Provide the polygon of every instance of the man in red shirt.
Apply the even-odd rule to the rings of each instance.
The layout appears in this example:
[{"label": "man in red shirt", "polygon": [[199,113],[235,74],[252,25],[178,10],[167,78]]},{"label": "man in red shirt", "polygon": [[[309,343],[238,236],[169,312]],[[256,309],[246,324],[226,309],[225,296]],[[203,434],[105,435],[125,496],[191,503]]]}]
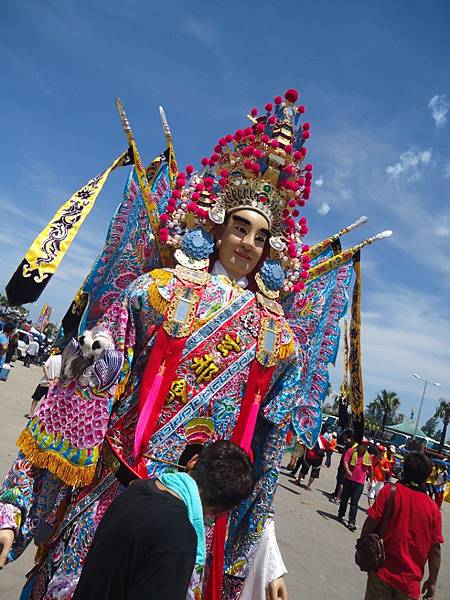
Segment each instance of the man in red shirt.
[{"label": "man in red shirt", "polygon": [[358,507],[358,503],[364,488],[364,484],[367,476],[372,480],[372,465],[369,453],[367,451],[368,441],[365,437],[360,444],[355,448],[349,448],[345,454],[343,463],[345,475],[343,486],[343,490],[338,513],[338,520],[343,523],[349,500],[350,504],[348,527],[351,531],[356,531],[356,518]]},{"label": "man in red shirt", "polygon": [[[436,583],[440,565],[440,544],[443,543],[441,514],[437,506],[426,494],[425,482],[432,469],[432,464],[427,456],[419,452],[411,452],[405,457],[402,478],[396,486],[393,509],[384,538],[385,560],[379,571],[369,573],[365,600],[418,600],[420,596],[420,584],[423,577],[425,564],[428,560],[429,576],[423,587],[422,591],[426,600],[433,600],[435,596]],[[380,523],[390,497],[391,485],[387,484],[380,492],[373,507],[368,510],[368,515],[361,533],[362,537],[376,531]]]},{"label": "man in red shirt", "polygon": [[[306,476],[311,467],[311,473],[306,489],[311,492],[311,487],[314,480],[315,479],[319,478],[320,470],[326,451],[329,447],[329,444],[326,438],[321,434],[313,448],[307,450],[306,455],[304,455],[300,474],[297,482],[299,486],[301,482]],[[321,432],[324,433],[324,428]]]}]

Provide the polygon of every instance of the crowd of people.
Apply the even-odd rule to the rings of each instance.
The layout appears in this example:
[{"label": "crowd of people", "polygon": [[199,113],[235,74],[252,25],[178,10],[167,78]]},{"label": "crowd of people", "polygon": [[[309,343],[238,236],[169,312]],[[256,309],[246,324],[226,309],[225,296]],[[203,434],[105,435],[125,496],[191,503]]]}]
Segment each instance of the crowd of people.
[{"label": "crowd of people", "polygon": [[[433,463],[423,452],[413,451],[407,453],[404,459],[396,453],[396,446],[373,442],[365,437],[357,443],[352,429],[346,429],[339,436],[340,452],[336,474],[336,487],[329,495],[329,501],[338,505],[337,521],[345,525],[354,533],[357,529],[356,520],[360,499],[366,486],[368,504],[367,517],[363,525],[357,547],[361,541],[365,542],[374,532],[381,538],[385,558],[377,569],[369,570],[365,600],[404,600],[419,598],[421,582],[427,562],[429,567],[429,576],[423,585],[422,591],[424,598],[431,599],[435,597],[437,578],[440,566],[440,546],[444,541],[442,534],[441,508],[448,479],[446,464]],[[297,439],[290,449],[291,459],[286,468],[295,479],[294,483],[301,486],[306,474],[311,473],[305,489],[310,491],[313,481],[319,478],[321,467],[331,467],[333,453],[337,453],[337,432],[328,433],[325,425],[316,443],[310,450]],[[348,511],[348,521],[344,520]]]}]

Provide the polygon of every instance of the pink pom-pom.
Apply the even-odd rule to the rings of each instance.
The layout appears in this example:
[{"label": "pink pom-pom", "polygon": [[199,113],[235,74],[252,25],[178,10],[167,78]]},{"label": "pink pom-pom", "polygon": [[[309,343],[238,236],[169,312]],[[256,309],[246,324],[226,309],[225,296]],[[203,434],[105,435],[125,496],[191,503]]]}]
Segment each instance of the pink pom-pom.
[{"label": "pink pom-pom", "polygon": [[293,150],[293,148],[292,144],[289,144],[285,146],[284,149],[287,154],[291,154]]},{"label": "pink pom-pom", "polygon": [[288,202],[288,205],[291,207],[295,207],[296,205],[296,200],[292,199]]},{"label": "pink pom-pom", "polygon": [[165,213],[162,213],[160,217],[160,221],[163,223],[166,223],[169,219],[169,215]]},{"label": "pink pom-pom", "polygon": [[261,137],[261,141],[266,144],[268,143],[270,139],[268,135],[266,134],[265,134]]},{"label": "pink pom-pom", "polygon": [[301,186],[303,186],[305,183],[305,179],[302,177],[301,177],[297,179],[297,183]]},{"label": "pink pom-pom", "polygon": [[273,148],[278,148],[279,144],[278,140],[274,139],[272,139],[270,143],[270,146]]},{"label": "pink pom-pom", "polygon": [[302,126],[302,129],[305,130],[309,130],[311,128],[311,124],[309,122],[305,122]]},{"label": "pink pom-pom", "polygon": [[189,176],[190,175],[194,172],[194,167],[191,165],[187,165],[186,168],[186,172]]},{"label": "pink pom-pom", "polygon": [[257,133],[262,133],[264,131],[265,127],[266,126],[262,123],[258,123],[256,126],[256,129]]},{"label": "pink pom-pom", "polygon": [[177,199],[180,198],[181,194],[179,190],[175,189],[172,192],[172,196]]},{"label": "pink pom-pom", "polygon": [[307,226],[302,226],[301,231],[302,235],[306,235],[307,234],[309,230]]},{"label": "pink pom-pom", "polygon": [[301,151],[303,157],[305,157],[307,153],[307,149],[306,147],[302,147],[300,151]]},{"label": "pink pom-pom", "polygon": [[297,257],[297,249],[295,245],[293,244],[289,244],[288,247],[288,253],[291,258],[293,258]]},{"label": "pink pom-pom", "polygon": [[215,154],[212,154],[210,161],[211,160],[215,162],[217,162],[219,159],[220,158],[218,154],[217,153],[213,153]]},{"label": "pink pom-pom", "polygon": [[192,200],[196,201],[199,200],[200,196],[199,192],[193,192],[192,196]]},{"label": "pink pom-pom", "polygon": [[251,135],[253,131],[251,127],[247,127],[244,131],[246,136],[247,136]]},{"label": "pink pom-pom", "polygon": [[221,187],[225,187],[228,183],[228,179],[226,178],[220,178],[219,180],[219,184]]},{"label": "pink pom-pom", "polygon": [[265,109],[267,112],[271,112],[273,110],[273,106],[271,102],[265,104]]},{"label": "pink pom-pom", "polygon": [[309,170],[305,175],[305,179],[309,181],[312,180],[313,175],[312,174]]},{"label": "pink pom-pom", "polygon": [[290,212],[286,209],[284,209],[282,215],[285,220],[288,217],[289,213]]},{"label": "pink pom-pom", "polygon": [[243,137],[244,133],[242,130],[237,130],[234,136],[237,141],[238,141]]},{"label": "pink pom-pom", "polygon": [[298,204],[302,207],[306,206],[305,205],[305,200],[301,199],[298,202]]},{"label": "pink pom-pom", "polygon": [[203,157],[201,161],[201,163],[204,167],[205,166],[209,164],[209,159],[207,157]]},{"label": "pink pom-pom", "polygon": [[309,191],[304,190],[302,194],[304,199],[307,200],[309,199],[310,195]]},{"label": "pink pom-pom", "polygon": [[195,189],[200,192],[204,190],[204,185],[200,183],[198,184],[196,184]]},{"label": "pink pom-pom", "polygon": [[305,107],[306,106],[300,105],[297,110],[299,111],[297,112],[302,114],[305,113],[306,110]]},{"label": "pink pom-pom", "polygon": [[175,210],[175,206],[168,204],[166,208],[167,213],[172,214]]},{"label": "pink pom-pom", "polygon": [[214,181],[215,180],[211,177],[207,177],[204,179],[204,183],[206,186],[210,186],[213,185]]},{"label": "pink pom-pom", "polygon": [[300,277],[305,280],[306,279],[308,278],[308,272],[305,270],[301,272]]},{"label": "pink pom-pom", "polygon": [[252,134],[248,136],[248,138],[250,143],[254,143],[256,139],[255,135]]},{"label": "pink pom-pom", "polygon": [[275,115],[271,115],[273,116],[270,116],[268,120],[269,124],[273,125],[274,124],[277,122],[277,119]]},{"label": "pink pom-pom", "polygon": [[244,168],[249,169],[251,168],[252,161],[249,159],[245,159],[247,160],[244,160],[243,164]]},{"label": "pink pom-pom", "polygon": [[252,108],[250,112],[251,115],[253,116],[257,116],[258,114],[258,109],[256,108]]},{"label": "pink pom-pom", "polygon": [[284,168],[284,172],[290,175],[294,173],[294,169],[293,165],[289,164]]},{"label": "pink pom-pom", "polygon": [[310,246],[306,244],[302,246],[302,253],[306,253],[309,252],[310,248]]},{"label": "pink pom-pom", "polygon": [[227,134],[225,137],[226,142],[229,143],[233,140],[233,136],[231,134]]},{"label": "pink pom-pom", "polygon": [[[187,210],[190,212],[195,212],[197,208],[197,204],[194,202],[189,202],[187,206]],[[198,194],[197,195],[198,197]]]},{"label": "pink pom-pom", "polygon": [[253,162],[251,166],[251,169],[255,174],[259,173],[260,169],[260,165],[256,162]]},{"label": "pink pom-pom", "polygon": [[280,105],[283,101],[283,100],[281,96],[277,96],[274,98],[274,102],[276,105]]},{"label": "pink pom-pom", "polygon": [[221,169],[220,173],[221,177],[227,177],[229,175],[229,171],[226,169]]},{"label": "pink pom-pom", "polygon": [[221,153],[222,151],[222,146],[221,148],[220,144],[217,144],[214,148],[215,153]]},{"label": "pink pom-pom", "polygon": [[307,221],[305,217],[301,217],[303,218],[300,218],[299,223],[302,224],[306,223]]},{"label": "pink pom-pom", "polygon": [[219,139],[218,144],[222,147],[226,145],[226,141],[225,137],[223,137]]},{"label": "pink pom-pom", "polygon": [[310,132],[307,130],[302,132],[302,137],[305,141],[306,140],[310,138]]},{"label": "pink pom-pom", "polygon": [[167,241],[169,236],[169,232],[167,228],[161,228],[159,231],[159,235],[160,239],[162,242],[166,242]]},{"label": "pink pom-pom", "polygon": [[262,158],[264,155],[263,151],[261,149],[257,148],[254,152],[254,156],[257,158]]},{"label": "pink pom-pom", "polygon": [[293,217],[295,217],[295,218],[299,216],[300,213],[299,212],[296,208],[292,213]]},{"label": "pink pom-pom", "polygon": [[298,293],[302,291],[304,289],[305,285],[303,281],[296,283],[293,287],[293,291],[296,293]]},{"label": "pink pom-pom", "polygon": [[311,171],[313,170],[313,166],[312,164],[308,164],[305,166],[305,170],[307,171]]},{"label": "pink pom-pom", "polygon": [[298,151],[295,151],[293,156],[296,161],[297,161],[301,160],[302,156],[303,156],[301,151],[300,150],[296,150]]},{"label": "pink pom-pom", "polygon": [[295,103],[298,99],[299,95],[297,90],[293,89],[289,89],[285,92],[285,96],[284,94],[286,100],[292,103]]},{"label": "pink pom-pom", "polygon": [[177,202],[175,198],[171,197],[170,197],[167,204],[170,207],[175,207]]}]

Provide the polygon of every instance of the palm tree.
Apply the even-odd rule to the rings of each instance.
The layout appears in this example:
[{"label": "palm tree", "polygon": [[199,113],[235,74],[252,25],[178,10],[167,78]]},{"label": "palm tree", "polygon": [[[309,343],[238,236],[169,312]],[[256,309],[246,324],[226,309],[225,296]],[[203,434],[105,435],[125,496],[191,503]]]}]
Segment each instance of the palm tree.
[{"label": "palm tree", "polygon": [[445,399],[440,397],[439,401],[439,405],[436,411],[435,416],[441,419],[443,423],[443,428],[441,434],[440,442],[439,446],[439,450],[442,451],[446,439],[447,429],[448,425],[450,421],[450,400]]},{"label": "palm tree", "polygon": [[388,417],[394,415],[400,405],[400,400],[396,392],[388,391],[384,389],[378,394],[374,401],[382,414],[382,433],[384,433],[385,428]]}]

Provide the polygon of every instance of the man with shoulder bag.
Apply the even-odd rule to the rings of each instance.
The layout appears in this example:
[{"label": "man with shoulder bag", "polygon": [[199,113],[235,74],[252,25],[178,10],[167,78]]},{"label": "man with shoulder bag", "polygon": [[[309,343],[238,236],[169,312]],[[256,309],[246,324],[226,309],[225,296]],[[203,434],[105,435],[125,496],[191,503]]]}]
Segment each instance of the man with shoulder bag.
[{"label": "man with shoulder bag", "polygon": [[427,600],[434,600],[435,596],[437,578],[440,566],[440,544],[443,543],[441,514],[437,506],[426,494],[425,482],[432,468],[432,464],[428,457],[419,452],[411,452],[405,458],[402,478],[396,486],[388,484],[381,490],[374,504],[368,511],[368,516],[362,528],[361,537],[357,542],[355,560],[361,570],[369,572],[365,600],[418,600],[420,596],[420,585],[424,574],[425,564],[428,561],[429,575],[423,586],[422,592]]}]

